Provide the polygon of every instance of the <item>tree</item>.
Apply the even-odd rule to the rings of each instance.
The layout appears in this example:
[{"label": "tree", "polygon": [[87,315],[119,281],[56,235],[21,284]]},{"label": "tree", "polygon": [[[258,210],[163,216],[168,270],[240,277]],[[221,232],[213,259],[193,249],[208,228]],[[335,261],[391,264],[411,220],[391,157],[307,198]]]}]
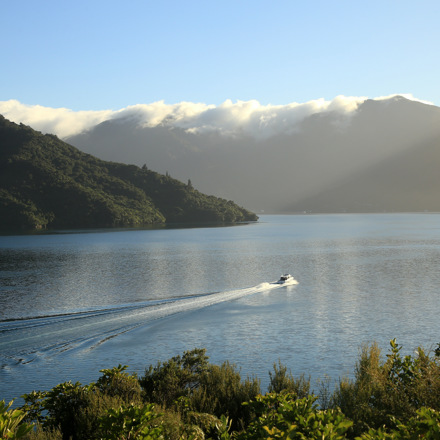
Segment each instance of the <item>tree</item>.
[{"label": "tree", "polygon": [[180,397],[189,396],[190,392],[199,386],[201,374],[208,369],[208,357],[206,354],[206,349],[200,349],[196,348],[192,350],[184,352],[183,356],[178,355],[163,363],[159,361],[154,368],[151,364],[140,381],[141,386],[145,392],[148,400],[157,403],[169,406]]}]

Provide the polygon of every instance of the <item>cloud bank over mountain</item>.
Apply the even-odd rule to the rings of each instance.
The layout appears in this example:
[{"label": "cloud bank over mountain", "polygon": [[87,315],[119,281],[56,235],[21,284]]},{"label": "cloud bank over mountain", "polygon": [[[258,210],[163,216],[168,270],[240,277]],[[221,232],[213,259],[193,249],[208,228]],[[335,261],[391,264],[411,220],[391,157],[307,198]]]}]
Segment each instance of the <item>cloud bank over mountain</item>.
[{"label": "cloud bank over mountain", "polygon": [[[360,104],[365,101],[367,97],[354,97],[338,96],[331,100],[317,99],[302,103],[292,103],[284,105],[262,105],[257,100],[232,102],[230,99],[217,106],[200,103],[184,102],[173,104],[166,104],[162,101],[146,104],[133,105],[119,110],[81,111],[76,112],[65,108],[53,108],[36,105],[26,105],[16,100],[0,101],[0,114],[13,122],[26,124],[44,133],[53,133],[62,138],[70,137],[88,130],[105,121],[135,121],[140,127],[153,127],[162,126],[182,129],[189,133],[205,133],[214,132],[229,136],[246,135],[259,139],[265,139],[278,134],[290,134],[296,131],[303,120],[313,114],[334,112],[341,116],[341,124],[350,118],[357,110]],[[418,101],[411,95],[403,95],[408,99]],[[391,97],[381,97],[376,100],[383,100]]]},{"label": "cloud bank over mountain", "polygon": [[0,102],[0,113],[16,122],[22,122],[44,132],[53,132],[81,150],[106,160],[147,167],[185,182],[189,179],[196,188],[204,193],[232,200],[256,212],[340,212],[440,210],[440,127],[440,108],[409,96],[392,95],[371,100],[360,97],[337,97],[331,101],[317,100],[301,104],[294,103],[280,106],[262,105],[256,101],[226,101],[218,106],[185,102],[169,105],[162,102],[131,106],[117,111],[85,112],[26,106],[15,101]]}]

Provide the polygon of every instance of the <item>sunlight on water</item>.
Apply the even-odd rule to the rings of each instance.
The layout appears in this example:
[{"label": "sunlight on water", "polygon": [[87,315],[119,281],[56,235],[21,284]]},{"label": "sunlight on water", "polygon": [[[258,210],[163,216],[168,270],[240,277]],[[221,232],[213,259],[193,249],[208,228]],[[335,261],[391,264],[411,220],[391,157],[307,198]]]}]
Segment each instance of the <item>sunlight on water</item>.
[{"label": "sunlight on water", "polygon": [[[66,380],[79,380],[86,383],[97,378],[100,368],[110,368],[121,363],[142,374],[145,367],[196,347],[206,347],[212,363],[228,360],[240,367],[243,375],[256,375],[262,379],[263,390],[267,386],[269,369],[280,359],[296,374],[311,374],[313,381],[327,374],[334,379],[351,374],[360,344],[376,340],[386,352],[390,338],[395,338],[410,352],[419,344],[429,348],[438,342],[437,325],[440,306],[437,300],[440,277],[437,267],[440,255],[440,214],[401,214],[393,215],[264,216],[259,223],[235,227],[103,232],[5,237],[0,238],[0,398],[9,400],[33,389],[46,389]],[[286,272],[292,272],[299,285],[284,287],[270,283]]]}]

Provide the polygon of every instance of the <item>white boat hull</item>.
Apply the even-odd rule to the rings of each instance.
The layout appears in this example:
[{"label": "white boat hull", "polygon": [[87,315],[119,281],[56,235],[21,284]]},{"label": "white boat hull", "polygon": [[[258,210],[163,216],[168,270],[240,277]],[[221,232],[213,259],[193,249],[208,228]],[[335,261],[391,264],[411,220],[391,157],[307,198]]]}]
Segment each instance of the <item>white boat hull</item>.
[{"label": "white boat hull", "polygon": [[286,275],[282,275],[278,281],[272,284],[277,284],[281,286],[284,285],[294,285],[298,284],[298,282],[294,277],[289,274],[284,274]]}]

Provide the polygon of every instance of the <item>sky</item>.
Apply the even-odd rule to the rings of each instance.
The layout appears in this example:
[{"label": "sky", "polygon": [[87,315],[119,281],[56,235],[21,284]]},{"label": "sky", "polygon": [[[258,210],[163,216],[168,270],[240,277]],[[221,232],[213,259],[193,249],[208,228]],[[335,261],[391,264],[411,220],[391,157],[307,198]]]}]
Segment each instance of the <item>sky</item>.
[{"label": "sky", "polygon": [[376,97],[408,93],[419,99],[440,105],[440,25],[440,4],[438,0],[401,1],[395,0],[320,0],[255,0],[211,1],[87,0],[64,1],[56,0],[17,0],[2,2],[0,18],[1,61],[0,101],[16,100],[25,105],[69,109],[73,111],[114,111],[138,104],[162,102],[169,104],[188,102],[217,106],[229,100],[234,103],[254,100],[264,106],[306,102],[322,99],[329,101],[340,95],[355,97]]}]

